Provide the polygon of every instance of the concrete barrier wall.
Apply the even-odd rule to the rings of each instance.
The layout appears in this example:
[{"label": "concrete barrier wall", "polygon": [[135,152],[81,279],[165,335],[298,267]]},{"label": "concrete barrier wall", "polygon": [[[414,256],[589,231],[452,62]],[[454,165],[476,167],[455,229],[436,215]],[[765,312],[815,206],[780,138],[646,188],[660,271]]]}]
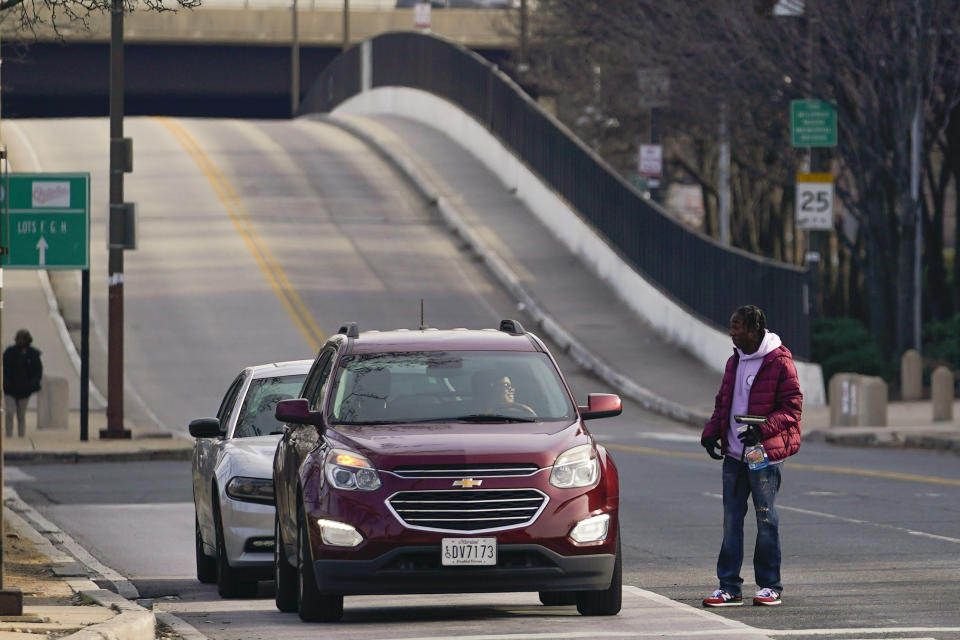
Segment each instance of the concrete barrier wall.
[{"label": "concrete barrier wall", "polygon": [[[445,132],[480,160],[498,177],[507,189],[514,192],[534,214],[589,268],[610,285],[625,303],[671,341],[687,349],[713,370],[721,372],[732,351],[729,335],[694,317],[636,272],[561,199],[480,124],[469,115],[445,100],[423,91],[400,87],[380,87],[360,93],[338,106],[333,112],[361,114],[395,114],[418,121]],[[806,406],[823,406],[826,401],[822,371],[818,364],[797,361],[796,365]]]}]

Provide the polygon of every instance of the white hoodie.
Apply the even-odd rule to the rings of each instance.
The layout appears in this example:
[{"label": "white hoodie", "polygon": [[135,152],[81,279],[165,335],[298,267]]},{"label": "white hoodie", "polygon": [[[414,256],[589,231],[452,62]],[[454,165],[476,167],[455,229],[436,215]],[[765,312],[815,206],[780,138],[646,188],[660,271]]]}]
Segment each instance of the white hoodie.
[{"label": "white hoodie", "polygon": [[762,363],[764,356],[781,346],[782,342],[777,334],[767,331],[757,351],[751,354],[744,354],[740,349],[736,348],[739,358],[731,402],[730,421],[730,428],[727,434],[727,455],[740,461],[743,451],[743,443],[737,436],[737,430],[740,425],[735,421],[734,415],[749,414],[749,402],[750,392],[756,375]]}]

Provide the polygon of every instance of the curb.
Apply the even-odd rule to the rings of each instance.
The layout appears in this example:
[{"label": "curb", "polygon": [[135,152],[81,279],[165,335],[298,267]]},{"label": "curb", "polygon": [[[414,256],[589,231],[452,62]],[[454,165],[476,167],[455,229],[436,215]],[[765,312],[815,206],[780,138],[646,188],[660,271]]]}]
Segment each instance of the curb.
[{"label": "curb", "polygon": [[[79,594],[83,601],[110,609],[117,614],[107,621],[88,626],[63,637],[75,640],[154,640],[156,632],[156,621],[154,613],[109,590],[103,589],[85,589],[97,585],[85,577],[64,578],[73,591]],[[4,516],[7,522],[34,545],[38,551],[49,558],[56,572],[57,567],[70,569],[64,574],[76,576],[82,563],[59,549],[35,527],[28,516],[33,509],[21,500],[13,488],[3,487]]]},{"label": "curb", "polygon": [[422,176],[410,159],[387,148],[374,137],[353,124],[329,115],[318,115],[311,118],[336,126],[359,139],[406,176],[428,204],[436,206],[443,220],[479,257],[487,268],[516,301],[520,309],[532,317],[540,329],[556,343],[582,367],[592,372],[621,393],[647,409],[699,428],[708,421],[710,416],[665,398],[640,385],[611,367],[596,356],[537,304],[535,300],[520,283],[519,279],[504,261],[487,247],[466,224],[454,205],[438,194],[435,186]]},{"label": "curb", "polygon": [[119,614],[105,622],[87,627],[67,636],[70,640],[154,640],[156,629],[156,619],[152,610],[148,610],[108,590],[99,589],[79,592],[84,601],[112,609]]}]

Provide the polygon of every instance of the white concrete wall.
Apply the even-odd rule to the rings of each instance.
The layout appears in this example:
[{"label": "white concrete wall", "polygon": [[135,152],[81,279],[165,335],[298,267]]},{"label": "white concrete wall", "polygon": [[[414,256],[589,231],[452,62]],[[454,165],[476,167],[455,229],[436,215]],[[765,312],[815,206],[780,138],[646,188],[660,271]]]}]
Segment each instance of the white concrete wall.
[{"label": "white concrete wall", "polygon": [[[493,135],[469,115],[454,105],[428,92],[403,87],[380,87],[357,95],[338,106],[333,112],[361,114],[394,114],[415,120],[445,132],[494,172],[508,190],[514,191],[524,203],[583,263],[611,286],[625,303],[671,341],[682,346],[714,370],[721,371],[732,350],[729,336],[688,313],[639,274],[557,194],[545,184]],[[824,382],[820,365],[796,361],[806,406],[822,406],[825,402]]]}]

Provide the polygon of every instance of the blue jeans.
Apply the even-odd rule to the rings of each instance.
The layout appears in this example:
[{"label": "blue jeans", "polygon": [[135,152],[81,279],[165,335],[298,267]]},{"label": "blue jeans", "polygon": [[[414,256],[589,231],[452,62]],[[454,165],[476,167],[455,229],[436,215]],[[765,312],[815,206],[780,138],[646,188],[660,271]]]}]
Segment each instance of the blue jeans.
[{"label": "blue jeans", "polygon": [[717,565],[717,573],[721,588],[734,595],[740,595],[743,581],[740,575],[743,559],[744,537],[743,533],[748,497],[752,494],[758,529],[754,552],[754,572],[757,585],[761,588],[767,587],[782,593],[780,572],[781,554],[778,525],[780,521],[774,504],[781,482],[781,464],[770,465],[764,469],[750,472],[746,464],[727,456],[723,462],[723,504],[724,508],[723,541]]}]

